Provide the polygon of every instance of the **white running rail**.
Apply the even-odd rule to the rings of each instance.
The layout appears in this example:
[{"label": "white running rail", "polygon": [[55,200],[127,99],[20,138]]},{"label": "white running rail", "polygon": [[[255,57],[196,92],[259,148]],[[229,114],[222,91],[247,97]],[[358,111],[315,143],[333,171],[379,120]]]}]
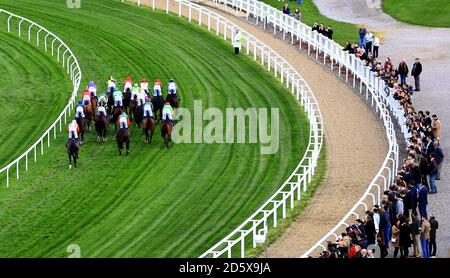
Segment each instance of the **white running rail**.
[{"label": "white running rail", "polygon": [[[297,201],[301,200],[302,191],[306,191],[314,175],[323,141],[323,124],[321,112],[316,99],[308,85],[299,73],[284,59],[269,47],[227,19],[206,8],[185,0],[156,0],[151,2],[152,8],[165,7],[167,13],[172,12],[180,16],[187,15],[188,21],[195,20],[209,30],[214,29],[217,35],[221,35],[225,39],[232,39],[236,30],[240,30],[246,41],[243,45],[243,54],[252,55],[254,60],[259,60],[261,64],[274,73],[285,85],[302,105],[308,117],[310,125],[309,143],[306,152],[294,171],[274,195],[267,200],[259,209],[227,236],[204,253],[199,257],[244,257],[247,244],[256,247],[258,236],[266,236],[270,224],[277,228],[279,218],[286,218],[288,208],[293,208]],[[139,5],[142,1],[137,1]]]},{"label": "white running rail", "polygon": [[53,123],[33,145],[20,156],[0,170],[0,174],[6,173],[6,184],[8,188],[10,184],[10,172],[15,170],[16,179],[19,179],[20,168],[22,162],[22,167],[25,166],[25,171],[28,171],[29,159],[33,159],[36,163],[39,151],[42,156],[44,153],[44,145],[50,146],[52,137],[56,139],[58,129],[60,133],[63,129],[63,123],[66,124],[68,115],[70,118],[82,75],[78,61],[68,46],[57,36],[40,25],[28,19],[2,9],[0,9],[0,17],[7,16],[7,31],[11,32],[12,27],[17,27],[18,35],[20,37],[24,36],[23,32],[26,32],[28,42],[36,42],[37,48],[43,43],[45,51],[51,51],[51,55],[57,57],[57,62],[61,64],[63,68],[66,68],[72,82],[73,88],[72,95],[64,109]]},{"label": "white running rail", "polygon": [[262,22],[264,29],[273,28],[274,35],[280,32],[284,40],[289,35],[292,43],[299,39],[299,47],[302,48],[302,43],[306,43],[308,54],[315,51],[315,59],[326,65],[328,59],[331,69],[338,66],[339,76],[345,69],[345,80],[349,81],[349,73],[353,75],[353,88],[359,81],[359,93],[364,95],[379,115],[384,126],[389,146],[389,150],[379,171],[369,184],[365,193],[337,225],[300,257],[304,258],[313,254],[320,247],[325,250],[325,242],[331,238],[336,239],[340,229],[347,226],[352,217],[359,218],[358,212],[362,213],[372,206],[381,202],[383,191],[387,189],[394,179],[397,172],[399,151],[394,128],[390,113],[394,116],[400,126],[405,139],[409,137],[405,122],[404,111],[397,101],[393,99],[391,95],[386,96],[384,81],[376,76],[363,63],[360,59],[343,50],[339,44],[314,31],[308,26],[290,16],[284,14],[279,10],[267,4],[254,0],[208,0],[224,5],[226,9],[231,8],[237,12],[241,12],[247,19],[252,18],[257,22]]}]

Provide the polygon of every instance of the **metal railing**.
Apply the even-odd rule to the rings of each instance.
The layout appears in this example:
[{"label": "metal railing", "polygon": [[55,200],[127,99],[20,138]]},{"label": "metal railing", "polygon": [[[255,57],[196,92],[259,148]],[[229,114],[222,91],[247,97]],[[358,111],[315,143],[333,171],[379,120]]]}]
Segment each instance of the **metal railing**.
[{"label": "metal railing", "polygon": [[264,29],[273,28],[274,35],[280,32],[283,39],[290,37],[292,43],[298,40],[300,50],[306,44],[308,55],[315,54],[315,59],[326,66],[327,60],[332,70],[338,66],[339,77],[345,69],[345,79],[348,83],[350,73],[353,79],[353,89],[359,84],[359,93],[365,97],[375,110],[384,126],[389,148],[382,165],[376,176],[372,179],[363,195],[337,225],[300,257],[308,257],[320,247],[326,249],[324,243],[331,238],[337,239],[338,230],[348,226],[352,217],[360,218],[358,212],[364,213],[371,205],[379,204],[383,193],[393,181],[397,172],[399,160],[399,151],[394,126],[390,114],[396,119],[406,141],[409,136],[403,109],[391,95],[384,92],[386,82],[379,78],[358,58],[342,49],[340,45],[326,37],[314,31],[308,26],[292,17],[269,5],[255,0],[209,0],[244,14],[247,20],[251,17],[256,20],[256,24],[262,23]]},{"label": "metal railing", "polygon": [[[164,6],[167,13],[171,12],[187,17],[189,21],[195,20],[209,30],[214,29],[217,35],[223,36],[225,40],[229,39],[233,40],[236,31],[240,31],[245,40],[243,53],[252,56],[255,61],[257,60],[277,77],[279,78],[302,105],[309,120],[310,130],[308,147],[303,157],[291,175],[269,199],[247,219],[233,231],[199,257],[232,257],[237,256],[244,257],[248,241],[255,248],[258,241],[258,237],[267,236],[269,225],[277,226],[280,218],[286,218],[288,209],[293,208],[296,202],[301,200],[301,194],[306,191],[314,175],[323,142],[323,122],[321,113],[316,99],[308,85],[299,73],[283,58],[269,47],[224,17],[206,8],[185,0],[152,0],[150,5],[153,9]],[[142,1],[135,1],[140,5]]]},{"label": "metal railing", "polygon": [[29,159],[33,159],[36,163],[39,154],[44,155],[44,145],[50,148],[52,136],[56,140],[57,130],[60,132],[64,129],[62,125],[67,123],[67,117],[70,117],[81,80],[82,74],[78,61],[68,46],[57,36],[40,25],[28,19],[2,9],[0,9],[0,16],[7,16],[7,29],[10,34],[12,25],[17,28],[19,38],[23,36],[22,32],[26,32],[28,42],[32,43],[36,42],[36,46],[40,47],[43,42],[45,52],[51,51],[51,56],[56,56],[57,62],[67,69],[67,73],[72,81],[73,89],[71,97],[64,109],[53,123],[34,144],[21,155],[13,161],[0,170],[0,174],[6,173],[6,184],[8,188],[10,184],[10,171],[15,169],[15,177],[19,180],[21,163],[25,166],[25,171],[28,171]]}]

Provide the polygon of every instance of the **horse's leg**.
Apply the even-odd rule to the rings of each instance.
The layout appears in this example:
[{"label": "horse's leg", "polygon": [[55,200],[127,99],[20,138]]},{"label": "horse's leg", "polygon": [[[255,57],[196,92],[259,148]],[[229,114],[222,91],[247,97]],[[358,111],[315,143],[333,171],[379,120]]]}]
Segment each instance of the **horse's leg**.
[{"label": "horse's leg", "polygon": [[130,142],[128,139],[126,142],[126,156],[128,156],[129,152]]},{"label": "horse's leg", "polygon": [[151,145],[153,135],[154,129],[155,128],[151,128],[150,133],[150,137],[149,144]]},{"label": "horse's leg", "polygon": [[73,168],[72,167],[72,161],[70,152],[68,153],[69,161],[69,169]]},{"label": "horse's leg", "polygon": [[77,157],[77,153],[75,153],[74,156],[74,168],[78,167],[76,165]]}]

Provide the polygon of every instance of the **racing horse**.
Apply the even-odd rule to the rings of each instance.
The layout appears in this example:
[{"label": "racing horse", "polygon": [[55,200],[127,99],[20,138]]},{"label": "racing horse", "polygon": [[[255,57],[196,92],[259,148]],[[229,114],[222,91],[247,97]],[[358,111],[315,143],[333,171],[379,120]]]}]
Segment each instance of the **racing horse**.
[{"label": "racing horse", "polygon": [[81,117],[77,117],[75,118],[78,126],[80,130],[79,134],[80,136],[80,144],[83,144],[84,140],[84,135],[86,126],[85,125],[86,123],[85,118]]},{"label": "racing horse", "polygon": [[72,138],[71,140],[70,138],[66,144],[66,148],[69,160],[69,169],[72,169],[72,159],[73,157],[73,162],[75,169],[76,167],[76,162],[78,158],[78,154],[80,146],[79,145],[79,141],[78,143],[77,139]]},{"label": "racing horse", "polygon": [[159,113],[159,120],[162,120],[162,111],[165,102],[163,97],[161,96],[154,96],[151,98],[151,102],[152,102],[155,120],[158,120],[158,111]]},{"label": "racing horse", "polygon": [[169,148],[170,141],[171,142],[172,142],[171,138],[172,128],[173,128],[172,123],[168,120],[166,120],[162,122],[161,127],[161,135],[164,141],[166,147]]},{"label": "racing horse", "polygon": [[85,104],[84,107],[84,111],[86,118],[86,122],[87,130],[89,130],[91,129],[90,126],[93,119],[93,109],[91,105],[87,104]]},{"label": "racing horse", "polygon": [[104,143],[106,140],[106,134],[108,123],[108,116],[102,115],[97,115],[95,118],[95,128],[97,132],[97,142],[103,141]]},{"label": "racing horse", "polygon": [[129,153],[130,143],[129,133],[128,129],[124,128],[120,128],[118,132],[116,134],[116,140],[119,150],[120,157],[122,155],[122,151],[124,143],[126,144],[126,155],[127,157]]},{"label": "racing horse", "polygon": [[131,97],[131,91],[128,87],[126,91],[124,91],[123,96],[123,105],[125,109],[125,112],[128,114],[130,114],[128,109],[130,105]]},{"label": "racing horse", "polygon": [[143,133],[145,136],[145,142],[151,145],[153,135],[155,127],[155,121],[153,117],[145,117],[142,123],[143,123]]},{"label": "racing horse", "polygon": [[143,120],[143,105],[138,105],[133,112],[134,113],[133,118],[134,116],[135,123],[138,129],[141,125]]}]

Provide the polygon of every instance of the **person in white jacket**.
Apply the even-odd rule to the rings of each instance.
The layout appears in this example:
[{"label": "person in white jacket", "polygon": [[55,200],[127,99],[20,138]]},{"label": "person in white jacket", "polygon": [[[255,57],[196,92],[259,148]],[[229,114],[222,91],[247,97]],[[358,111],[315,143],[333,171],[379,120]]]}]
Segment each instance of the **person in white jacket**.
[{"label": "person in white jacket", "polygon": [[240,31],[238,30],[237,30],[234,35],[233,42],[233,46],[235,50],[235,54],[239,54],[242,45],[242,41],[243,37]]}]

